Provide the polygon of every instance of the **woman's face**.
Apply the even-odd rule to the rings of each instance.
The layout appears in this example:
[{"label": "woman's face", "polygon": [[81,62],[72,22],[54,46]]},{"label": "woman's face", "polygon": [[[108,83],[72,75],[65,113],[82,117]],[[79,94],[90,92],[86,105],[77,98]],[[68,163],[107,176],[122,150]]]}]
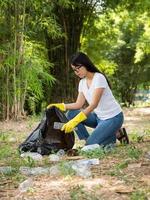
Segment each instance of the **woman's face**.
[{"label": "woman's face", "polygon": [[77,66],[71,65],[72,68],[75,73],[79,78],[83,78],[86,77],[87,72],[88,72],[86,68],[85,67],[81,65],[82,66]]}]

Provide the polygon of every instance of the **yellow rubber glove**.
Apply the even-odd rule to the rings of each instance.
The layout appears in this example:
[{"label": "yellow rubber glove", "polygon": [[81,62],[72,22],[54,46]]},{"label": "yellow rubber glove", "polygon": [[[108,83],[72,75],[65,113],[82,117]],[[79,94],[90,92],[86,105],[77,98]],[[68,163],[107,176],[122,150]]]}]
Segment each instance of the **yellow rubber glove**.
[{"label": "yellow rubber glove", "polygon": [[48,109],[53,106],[57,107],[58,108],[62,111],[66,111],[66,108],[64,103],[52,103],[54,104],[50,104],[47,106],[47,110]]},{"label": "yellow rubber glove", "polygon": [[63,132],[64,130],[66,134],[67,133],[74,131],[73,130],[78,124],[88,118],[87,117],[82,111],[80,113],[71,120],[65,124],[63,126],[61,129]]}]

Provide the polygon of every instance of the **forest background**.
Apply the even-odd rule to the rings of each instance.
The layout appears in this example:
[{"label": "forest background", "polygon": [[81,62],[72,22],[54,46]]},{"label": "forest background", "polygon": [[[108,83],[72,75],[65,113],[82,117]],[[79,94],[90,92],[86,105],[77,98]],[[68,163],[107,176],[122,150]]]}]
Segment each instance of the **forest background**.
[{"label": "forest background", "polygon": [[60,102],[71,102],[76,99],[78,82],[79,81],[71,69],[69,63],[70,56],[77,51],[82,51],[88,54],[98,68],[107,75],[111,83],[113,92],[120,103],[125,106],[133,106],[135,101],[135,96],[138,90],[150,91],[150,0],[144,0],[80,0],[76,1],[70,0],[31,0],[0,0],[0,120],[16,119],[27,114],[37,114],[47,107],[47,103]]}]

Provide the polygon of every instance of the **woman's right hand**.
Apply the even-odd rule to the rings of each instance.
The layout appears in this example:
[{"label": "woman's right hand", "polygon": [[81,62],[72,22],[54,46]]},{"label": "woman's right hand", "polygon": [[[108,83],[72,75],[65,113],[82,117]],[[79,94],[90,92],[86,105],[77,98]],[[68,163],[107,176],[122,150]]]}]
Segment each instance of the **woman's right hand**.
[{"label": "woman's right hand", "polygon": [[54,104],[50,104],[47,106],[47,110],[48,109],[53,106],[57,107],[58,108],[62,111],[66,111],[66,108],[64,103],[52,103]]}]

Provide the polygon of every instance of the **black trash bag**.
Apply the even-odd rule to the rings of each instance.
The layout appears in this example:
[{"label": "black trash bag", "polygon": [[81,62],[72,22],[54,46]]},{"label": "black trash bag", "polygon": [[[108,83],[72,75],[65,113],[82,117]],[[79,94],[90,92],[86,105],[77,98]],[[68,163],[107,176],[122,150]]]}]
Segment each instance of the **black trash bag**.
[{"label": "black trash bag", "polygon": [[22,152],[26,152],[28,151],[33,152],[37,152],[41,154],[42,155],[48,155],[53,152],[57,152],[58,150],[63,149],[66,151],[70,149],[72,149],[73,146],[75,141],[74,133],[72,132],[68,134],[65,134],[64,131],[54,129],[54,122],[60,122],[64,123],[68,122],[68,120],[63,112],[62,112],[57,108],[53,106],[53,107],[50,108],[46,110],[43,118],[40,123],[37,127],[27,138],[20,146],[19,144],[19,151]]}]

